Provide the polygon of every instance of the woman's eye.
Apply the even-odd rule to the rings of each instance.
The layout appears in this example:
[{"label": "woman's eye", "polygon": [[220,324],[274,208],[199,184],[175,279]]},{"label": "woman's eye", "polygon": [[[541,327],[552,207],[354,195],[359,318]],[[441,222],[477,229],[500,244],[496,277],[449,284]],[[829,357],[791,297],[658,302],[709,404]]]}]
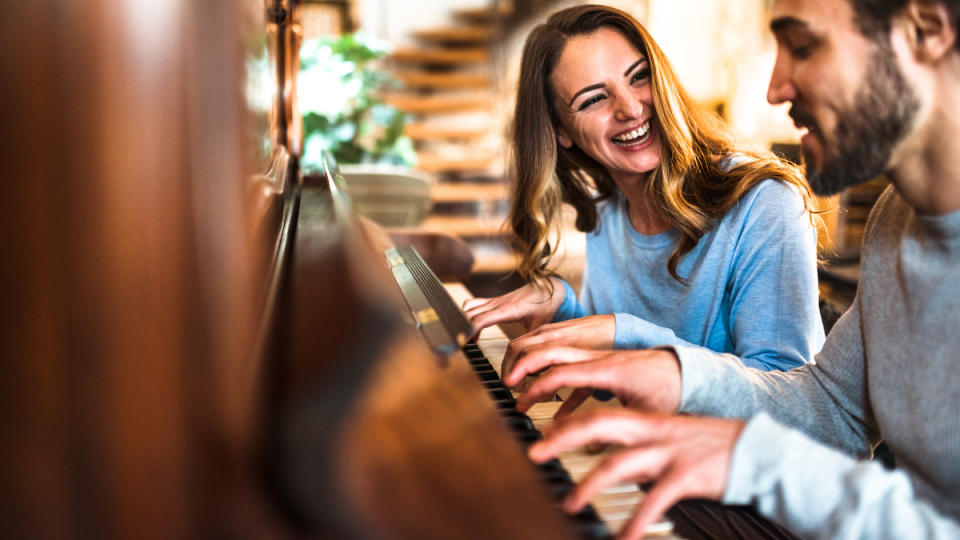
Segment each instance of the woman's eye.
[{"label": "woman's eye", "polygon": [[631,78],[631,84],[643,80],[648,79],[650,75],[650,68],[643,68],[635,72]]},{"label": "woman's eye", "polygon": [[606,98],[602,95],[594,95],[586,100],[578,107],[578,111],[581,111],[594,104]]}]

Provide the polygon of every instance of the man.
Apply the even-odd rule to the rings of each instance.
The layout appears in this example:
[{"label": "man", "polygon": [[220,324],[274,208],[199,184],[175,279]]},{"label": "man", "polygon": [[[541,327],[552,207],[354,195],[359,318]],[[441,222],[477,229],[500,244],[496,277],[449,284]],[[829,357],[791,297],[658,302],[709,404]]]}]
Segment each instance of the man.
[{"label": "man", "polygon": [[[640,537],[645,527],[680,499],[701,498],[753,506],[798,536],[834,538],[960,538],[960,415],[954,410],[960,403],[960,89],[960,0],[774,0],[771,27],[779,47],[768,95],[770,103],[789,102],[796,125],[809,130],[802,138],[808,177],[814,190],[826,195],[884,173],[894,185],[879,200],[868,223],[862,254],[861,284],[854,304],[835,326],[815,363],[784,373],[764,373],[744,367],[733,357],[682,347],[644,351],[592,351],[545,346],[527,353],[505,382],[510,385],[547,366],[555,366],[534,383],[520,401],[521,410],[561,387],[577,387],[558,416],[565,416],[596,388],[612,390],[628,408],[565,418],[529,455],[542,462],[569,447],[601,442],[619,443],[627,447],[589,475],[564,503],[569,511],[580,507],[602,488],[625,481],[653,483],[648,496],[624,531],[625,537]],[[892,471],[865,459],[881,439],[894,451],[898,468]],[[746,420],[669,415],[678,412]]]}]

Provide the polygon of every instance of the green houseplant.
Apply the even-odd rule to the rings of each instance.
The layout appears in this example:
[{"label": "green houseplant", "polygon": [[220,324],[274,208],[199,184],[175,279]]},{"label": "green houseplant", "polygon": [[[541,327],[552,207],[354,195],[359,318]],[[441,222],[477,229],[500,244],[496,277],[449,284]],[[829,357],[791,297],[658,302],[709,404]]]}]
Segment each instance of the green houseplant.
[{"label": "green houseplant", "polygon": [[396,82],[384,71],[376,68],[376,62],[388,53],[386,45],[358,34],[347,34],[334,38],[308,40],[302,44],[300,58],[301,64],[298,93],[298,104],[302,115],[304,140],[301,164],[308,170],[320,163],[320,157],[324,151],[329,151],[339,163],[382,163],[411,166],[415,164],[415,155],[411,141],[402,133],[407,118],[403,113],[383,103],[377,96],[380,91],[394,86]]}]

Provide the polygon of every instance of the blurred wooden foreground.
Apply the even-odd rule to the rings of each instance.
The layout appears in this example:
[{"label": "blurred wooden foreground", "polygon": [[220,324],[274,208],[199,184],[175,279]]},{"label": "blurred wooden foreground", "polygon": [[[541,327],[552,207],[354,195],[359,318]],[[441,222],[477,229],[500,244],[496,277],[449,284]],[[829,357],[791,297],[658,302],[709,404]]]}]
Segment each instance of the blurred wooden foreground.
[{"label": "blurred wooden foreground", "polygon": [[255,423],[248,408],[259,294],[257,273],[265,251],[253,241],[248,178],[257,171],[249,156],[249,129],[242,81],[251,38],[267,36],[263,2],[165,0],[161,2],[86,0],[79,2],[21,2],[0,17],[0,64],[2,68],[0,141],[5,191],[0,199],[0,267],[3,376],[0,397],[3,537],[171,538],[219,533],[224,513],[243,516],[250,534],[260,517],[246,498],[239,469],[247,467]]}]

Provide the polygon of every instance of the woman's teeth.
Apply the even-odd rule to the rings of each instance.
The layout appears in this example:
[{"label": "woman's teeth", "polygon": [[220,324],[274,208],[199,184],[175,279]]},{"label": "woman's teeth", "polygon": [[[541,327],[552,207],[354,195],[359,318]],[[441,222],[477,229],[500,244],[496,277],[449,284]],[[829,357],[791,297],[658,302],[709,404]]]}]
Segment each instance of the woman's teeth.
[{"label": "woman's teeth", "polygon": [[644,143],[649,137],[650,122],[648,121],[633,131],[613,137],[611,141],[620,146],[632,146]]}]

